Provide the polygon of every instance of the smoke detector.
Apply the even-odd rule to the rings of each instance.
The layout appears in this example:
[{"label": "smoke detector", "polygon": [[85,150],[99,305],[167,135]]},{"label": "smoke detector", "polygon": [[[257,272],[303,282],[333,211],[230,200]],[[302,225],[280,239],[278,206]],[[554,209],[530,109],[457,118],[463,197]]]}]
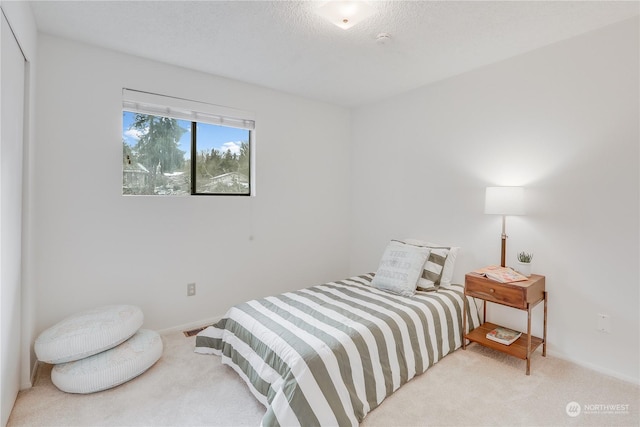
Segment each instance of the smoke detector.
[{"label": "smoke detector", "polygon": [[379,33],[376,37],[376,43],[380,45],[383,45],[387,43],[391,40],[391,35],[388,33],[386,33],[382,32],[384,33]]}]

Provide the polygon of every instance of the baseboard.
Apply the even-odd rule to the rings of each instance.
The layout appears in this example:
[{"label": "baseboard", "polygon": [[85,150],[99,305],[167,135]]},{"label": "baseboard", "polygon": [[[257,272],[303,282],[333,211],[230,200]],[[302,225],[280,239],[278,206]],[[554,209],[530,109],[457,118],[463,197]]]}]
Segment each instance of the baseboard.
[{"label": "baseboard", "polygon": [[636,385],[640,385],[640,379],[624,375],[618,372],[607,369],[581,360],[570,357],[565,354],[554,351],[547,349],[547,353],[552,356],[575,364],[607,376],[611,377]]},{"label": "baseboard", "polygon": [[199,327],[211,325],[219,321],[223,316],[217,316],[210,318],[201,320],[180,325],[160,330],[156,331],[161,335],[165,335],[178,332],[182,332],[198,328]]},{"label": "baseboard", "polygon": [[36,359],[36,360],[31,371],[30,378],[30,382],[27,384],[23,384],[21,385],[21,389],[26,389],[31,388],[35,384],[37,379],[38,371],[42,362]]}]

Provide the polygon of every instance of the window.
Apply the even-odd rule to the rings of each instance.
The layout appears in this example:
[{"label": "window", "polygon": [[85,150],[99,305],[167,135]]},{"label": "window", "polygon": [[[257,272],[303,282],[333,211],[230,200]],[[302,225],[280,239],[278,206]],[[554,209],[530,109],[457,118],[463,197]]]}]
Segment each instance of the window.
[{"label": "window", "polygon": [[252,150],[254,122],[250,113],[219,106],[132,90],[123,89],[123,173],[122,194],[154,195],[252,195]]}]

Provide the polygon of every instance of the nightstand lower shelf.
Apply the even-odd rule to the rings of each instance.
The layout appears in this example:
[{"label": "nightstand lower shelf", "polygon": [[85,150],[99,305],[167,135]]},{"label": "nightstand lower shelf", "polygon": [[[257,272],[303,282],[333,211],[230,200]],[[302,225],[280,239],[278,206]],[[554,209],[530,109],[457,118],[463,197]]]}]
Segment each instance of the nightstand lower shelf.
[{"label": "nightstand lower shelf", "polygon": [[[482,345],[505,353],[518,358],[525,360],[527,359],[527,333],[522,333],[521,337],[510,345],[505,345],[486,338],[487,333],[499,326],[488,322],[486,322],[481,325],[469,333],[464,336],[471,341],[476,342]],[[533,336],[531,338],[531,354],[543,343],[543,340],[537,337]]]}]

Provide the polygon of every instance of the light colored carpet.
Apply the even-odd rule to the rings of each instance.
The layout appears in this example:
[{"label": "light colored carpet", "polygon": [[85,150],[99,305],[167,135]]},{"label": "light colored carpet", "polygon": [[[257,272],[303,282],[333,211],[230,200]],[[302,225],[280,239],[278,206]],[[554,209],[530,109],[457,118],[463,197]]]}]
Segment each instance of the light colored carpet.
[{"label": "light colored carpet", "polygon": [[[530,377],[524,374],[524,361],[472,344],[465,350],[460,349],[437,363],[424,374],[409,382],[365,418],[363,426],[639,426],[640,387],[614,379],[550,356],[543,358],[539,349],[532,359],[532,371]],[[258,425],[265,410],[256,400],[236,373],[220,363],[220,357],[193,354],[194,337],[187,338],[181,332],[162,336],[165,348],[163,356],[152,368],[132,381],[110,390],[89,395],[73,395],[59,391],[50,381],[51,365],[42,365],[33,388],[20,392],[8,423],[8,427],[27,426],[225,426]],[[570,402],[578,403],[582,413],[574,417],[567,415],[566,407]],[[604,405],[618,405],[612,414]]]}]

